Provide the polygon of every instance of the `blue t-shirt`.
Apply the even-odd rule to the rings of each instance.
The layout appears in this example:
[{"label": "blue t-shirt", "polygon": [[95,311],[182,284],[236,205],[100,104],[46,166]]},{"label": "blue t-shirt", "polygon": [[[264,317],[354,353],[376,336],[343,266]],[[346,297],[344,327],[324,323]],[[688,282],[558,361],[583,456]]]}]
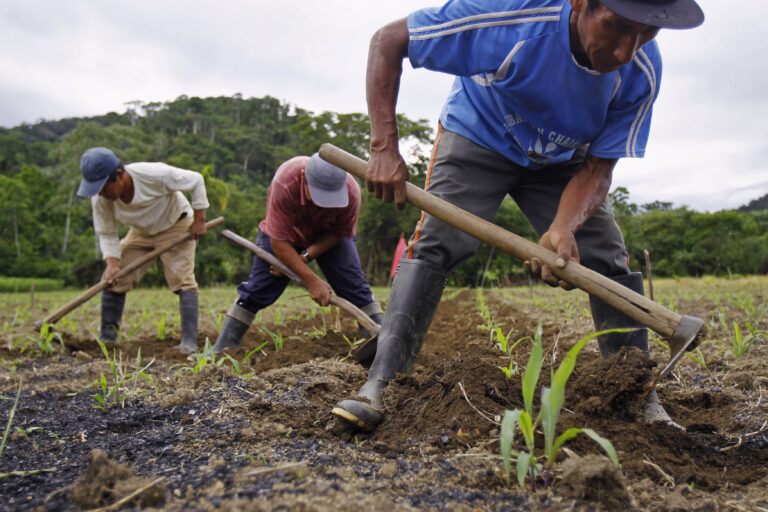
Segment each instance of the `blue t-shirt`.
[{"label": "blue t-shirt", "polygon": [[590,143],[589,154],[603,158],[643,157],[647,141],[653,103],[657,97],[661,71],[661,57],[656,43],[652,41],[639,50],[632,61],[613,72],[601,74],[579,65],[571,53],[569,39],[570,4],[568,0],[451,0],[442,7],[427,8],[413,13],[407,18],[410,37],[408,53],[411,65],[452,74],[457,76],[439,120],[445,129],[462,135],[526,168],[537,169],[568,160],[576,148]]}]

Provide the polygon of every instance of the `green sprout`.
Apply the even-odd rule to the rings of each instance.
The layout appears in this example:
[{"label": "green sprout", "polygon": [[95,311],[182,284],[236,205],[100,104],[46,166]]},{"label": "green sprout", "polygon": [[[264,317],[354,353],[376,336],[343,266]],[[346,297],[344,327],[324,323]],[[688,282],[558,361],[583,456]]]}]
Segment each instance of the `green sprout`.
[{"label": "green sprout", "polygon": [[[599,335],[616,330],[594,333],[580,340],[568,352],[557,370],[551,373],[551,388],[543,387],[541,393],[541,405],[538,415],[534,415],[533,404],[534,395],[542,367],[543,355],[541,337],[543,333],[539,323],[533,338],[533,344],[527,365],[522,380],[522,388],[524,409],[506,410],[501,425],[500,445],[507,482],[510,478],[512,458],[516,459],[517,483],[522,487],[528,475],[532,490],[536,490],[536,477],[542,475],[546,487],[551,482],[551,469],[561,446],[567,441],[579,434],[583,433],[598,443],[614,463],[618,465],[617,455],[610,441],[598,435],[594,430],[585,428],[570,428],[556,438],[557,423],[564,401],[566,384],[575,366],[576,358],[588,341]],[[536,427],[541,424],[544,436],[544,464],[538,463],[535,451],[535,437]],[[513,450],[514,436],[516,428],[520,430],[523,436],[525,449],[519,451]]]}]

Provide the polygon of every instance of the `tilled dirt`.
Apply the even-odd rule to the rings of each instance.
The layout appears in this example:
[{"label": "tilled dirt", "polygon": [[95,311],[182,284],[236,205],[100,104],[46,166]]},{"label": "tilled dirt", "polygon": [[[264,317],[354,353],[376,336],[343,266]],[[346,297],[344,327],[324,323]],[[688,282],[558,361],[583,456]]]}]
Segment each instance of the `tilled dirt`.
[{"label": "tilled dirt", "polygon": [[[54,357],[23,360],[15,372],[25,380],[12,434],[0,461],[0,472],[51,469],[43,473],[0,479],[0,510],[71,510],[110,506],[172,510],[585,510],[768,510],[768,440],[765,434],[766,409],[761,384],[768,376],[764,347],[756,346],[751,354],[716,377],[684,364],[689,378],[673,377],[658,388],[661,401],[686,432],[663,424],[644,425],[638,398],[665,353],[654,348],[651,359],[633,348],[604,361],[592,341],[581,354],[569,383],[558,433],[570,427],[591,428],[613,443],[621,463],[620,471],[605,460],[601,448],[586,436],[574,437],[560,454],[552,487],[534,492],[506,483],[499,448],[499,421],[505,409],[522,408],[520,374],[507,378],[499,368],[511,362],[490,343],[488,332],[480,330],[474,290],[444,297],[413,373],[399,376],[385,391],[386,421],[373,433],[354,432],[329,414],[336,401],[354,395],[365,380],[367,370],[347,357],[350,347],[342,334],[355,334],[351,321],[315,339],[287,339],[306,328],[297,320],[268,328],[287,338],[279,353],[271,345],[242,362],[240,376],[228,364],[206,366],[195,374],[172,346],[179,340],[139,339],[122,348],[126,361],[133,361],[140,347],[142,360],[156,359],[150,371],[158,391],[141,382],[146,395],[134,394],[122,406],[99,412],[86,386],[108,370],[98,347],[86,339],[66,339],[66,351]],[[591,321],[577,315],[565,321],[562,315],[501,295],[494,300],[486,299],[494,318],[504,319],[504,332],[513,331],[515,339],[532,335],[541,321],[546,360],[539,385],[548,385],[550,372],[575,342],[591,331]],[[233,357],[238,360],[267,339],[255,325]],[[523,340],[510,355],[523,371],[528,358],[530,342]],[[15,397],[14,381],[8,378],[1,391],[7,397]],[[0,401],[0,418],[7,418],[13,399]],[[3,358],[17,357],[5,350]],[[702,305],[700,315],[711,314]]]}]

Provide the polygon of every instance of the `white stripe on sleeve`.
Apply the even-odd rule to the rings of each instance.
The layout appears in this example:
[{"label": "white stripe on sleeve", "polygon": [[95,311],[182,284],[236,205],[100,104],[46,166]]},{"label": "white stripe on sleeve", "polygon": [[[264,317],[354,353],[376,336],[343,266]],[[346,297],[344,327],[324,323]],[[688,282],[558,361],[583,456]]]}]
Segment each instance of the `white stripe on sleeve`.
[{"label": "white stripe on sleeve", "polygon": [[634,121],[631,127],[626,146],[626,153],[632,157],[636,157],[636,149],[637,139],[641,128],[654,100],[656,88],[656,74],[652,64],[646,54],[641,49],[635,56],[633,60],[637,66],[641,69],[648,79],[650,87],[649,97],[641,104]]}]

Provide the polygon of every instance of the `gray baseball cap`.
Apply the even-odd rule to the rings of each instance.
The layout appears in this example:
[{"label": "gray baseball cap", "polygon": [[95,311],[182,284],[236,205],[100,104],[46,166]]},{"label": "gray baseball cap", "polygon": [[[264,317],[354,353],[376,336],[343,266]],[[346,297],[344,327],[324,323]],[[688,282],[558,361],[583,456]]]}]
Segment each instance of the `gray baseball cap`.
[{"label": "gray baseball cap", "polygon": [[341,169],[325,161],[316,153],[310,157],[305,169],[305,177],[310,193],[312,202],[318,206],[325,208],[337,208],[346,207],[349,203],[347,184],[347,173]]}]

